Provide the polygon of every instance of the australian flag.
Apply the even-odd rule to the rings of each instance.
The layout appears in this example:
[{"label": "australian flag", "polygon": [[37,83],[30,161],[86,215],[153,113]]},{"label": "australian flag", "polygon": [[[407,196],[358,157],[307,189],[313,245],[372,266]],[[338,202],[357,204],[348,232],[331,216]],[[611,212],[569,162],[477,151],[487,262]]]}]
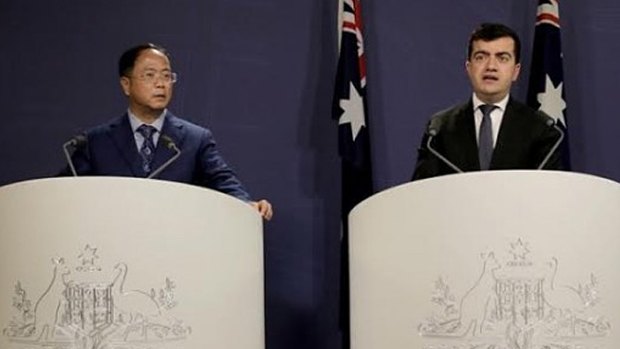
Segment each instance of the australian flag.
[{"label": "australian flag", "polygon": [[570,169],[570,161],[568,145],[567,118],[563,68],[563,57],[562,53],[559,8],[559,0],[539,0],[538,5],[529,84],[527,102],[533,108],[544,111],[548,115],[555,119],[557,125],[565,131],[565,137],[561,146],[564,154],[563,165],[566,170]]},{"label": "australian flag", "polygon": [[342,168],[342,198],[341,217],[342,221],[341,266],[341,297],[340,322],[343,333],[343,349],[349,348],[349,292],[348,281],[349,277],[348,268],[348,215],[353,207],[373,193],[369,132],[368,127],[367,109],[365,100],[366,90],[366,69],[362,29],[362,24],[360,0],[344,0],[342,11],[341,42],[333,103],[333,118],[338,120],[339,150]]}]

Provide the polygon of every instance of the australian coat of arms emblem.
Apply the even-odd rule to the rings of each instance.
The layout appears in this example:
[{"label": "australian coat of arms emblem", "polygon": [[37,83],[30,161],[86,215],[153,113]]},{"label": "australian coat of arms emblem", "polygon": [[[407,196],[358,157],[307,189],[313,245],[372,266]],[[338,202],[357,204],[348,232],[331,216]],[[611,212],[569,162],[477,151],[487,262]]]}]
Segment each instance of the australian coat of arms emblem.
[{"label": "australian coat of arms emblem", "polygon": [[530,249],[529,244],[520,238],[509,245],[506,261],[501,261],[494,251],[481,253],[480,272],[463,294],[454,294],[446,278],[440,277],[436,280],[431,298],[434,312],[417,325],[418,334],[424,338],[424,349],[614,349],[602,347],[597,339],[607,336],[612,328],[604,314],[605,308],[600,306],[601,300],[597,276],[592,273],[581,282],[569,283],[562,279],[561,260],[552,256],[540,261],[529,259]]},{"label": "australian coat of arms emblem", "polygon": [[185,340],[191,333],[191,328],[170,314],[177,305],[175,294],[176,285],[170,277],[162,281],[158,287],[153,287],[147,290],[128,289],[125,282],[130,278],[129,267],[125,262],[117,262],[111,270],[107,270],[98,265],[97,249],[87,245],[78,256],[76,263],[72,264],[64,258],[52,258],[50,266],[50,280],[46,289],[39,294],[30,294],[21,280],[15,282],[12,303],[13,314],[11,321],[2,329],[2,335],[6,336],[10,345],[9,349],[135,349],[168,348],[168,343],[174,343]]}]

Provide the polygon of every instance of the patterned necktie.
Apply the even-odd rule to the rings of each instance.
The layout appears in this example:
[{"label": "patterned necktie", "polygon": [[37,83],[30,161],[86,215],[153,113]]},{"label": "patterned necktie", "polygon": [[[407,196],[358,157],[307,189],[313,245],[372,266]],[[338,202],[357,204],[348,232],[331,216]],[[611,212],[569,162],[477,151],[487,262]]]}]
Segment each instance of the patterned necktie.
[{"label": "patterned necktie", "polygon": [[483,115],[483,116],[479,131],[479,158],[480,166],[481,170],[488,170],[489,168],[493,152],[493,144],[492,125],[492,121],[490,117],[490,113],[495,109],[495,105],[484,104],[480,106],[480,109]]},{"label": "patterned necktie", "polygon": [[153,136],[158,130],[154,127],[149,125],[143,124],[136,130],[144,137],[144,141],[140,149],[140,154],[143,160],[142,165],[144,172],[148,175],[151,171],[151,165],[154,157],[155,147],[153,140]]}]

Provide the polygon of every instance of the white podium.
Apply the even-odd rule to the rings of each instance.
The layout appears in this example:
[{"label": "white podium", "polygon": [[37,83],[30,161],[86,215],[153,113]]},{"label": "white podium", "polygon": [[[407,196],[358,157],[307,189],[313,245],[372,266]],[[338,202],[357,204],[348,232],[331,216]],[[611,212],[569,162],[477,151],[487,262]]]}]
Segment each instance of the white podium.
[{"label": "white podium", "polygon": [[23,182],[0,188],[0,349],[191,349],[220,348],[264,349],[264,312],[262,222],[260,216],[246,203],[215,191],[177,183],[130,178],[91,177],[47,179]]},{"label": "white podium", "polygon": [[563,172],[525,171],[498,171],[444,176],[403,185],[377,194],[357,206],[350,215],[350,268],[352,349],[620,349],[620,184],[593,176]]}]

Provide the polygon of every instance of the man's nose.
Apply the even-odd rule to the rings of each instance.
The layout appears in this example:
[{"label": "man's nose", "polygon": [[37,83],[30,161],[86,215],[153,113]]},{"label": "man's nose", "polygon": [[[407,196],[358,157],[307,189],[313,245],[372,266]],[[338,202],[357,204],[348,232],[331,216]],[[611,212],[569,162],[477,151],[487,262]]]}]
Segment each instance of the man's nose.
[{"label": "man's nose", "polygon": [[497,70],[498,65],[498,61],[497,58],[493,57],[490,57],[487,62],[486,69],[486,70],[490,70],[494,71]]}]

